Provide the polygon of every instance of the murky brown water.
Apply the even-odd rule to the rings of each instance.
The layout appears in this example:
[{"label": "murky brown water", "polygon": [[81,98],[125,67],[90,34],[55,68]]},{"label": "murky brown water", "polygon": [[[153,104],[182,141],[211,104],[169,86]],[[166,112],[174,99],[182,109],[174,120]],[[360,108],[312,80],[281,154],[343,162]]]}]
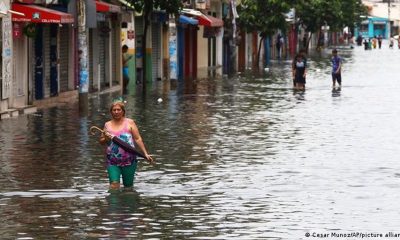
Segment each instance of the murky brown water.
[{"label": "murky brown water", "polygon": [[[400,182],[399,144],[400,114],[400,87],[397,67],[400,51],[386,49],[369,51],[357,48],[338,52],[345,57],[342,90],[331,90],[329,62],[324,58],[311,58],[306,92],[297,92],[292,89],[288,62],[276,64],[264,76],[242,75],[234,79],[202,80],[184,86],[156,83],[145,97],[134,94],[127,96],[129,116],[136,120],[149,151],[154,154],[158,163],[155,167],[140,162],[133,192],[109,193],[107,176],[104,168],[102,151],[95,138],[88,133],[88,128],[93,125],[101,126],[108,118],[108,105],[115,94],[92,95],[90,114],[86,117],[80,116],[75,105],[53,108],[34,114],[0,122],[1,177],[0,182],[0,239],[306,239],[305,233],[358,232],[384,233],[397,230],[400,223],[398,203]],[[162,104],[156,101],[162,97]]]}]

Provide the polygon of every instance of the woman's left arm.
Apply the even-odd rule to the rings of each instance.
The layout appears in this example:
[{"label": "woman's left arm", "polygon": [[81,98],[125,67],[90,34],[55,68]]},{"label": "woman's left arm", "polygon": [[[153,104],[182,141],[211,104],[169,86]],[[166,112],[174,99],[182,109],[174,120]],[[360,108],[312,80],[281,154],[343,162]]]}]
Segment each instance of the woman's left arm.
[{"label": "woman's left arm", "polygon": [[150,155],[148,153],[143,142],[142,138],[136,125],[134,121],[132,120],[131,119],[130,126],[131,133],[135,141],[135,142],[139,147],[148,161],[151,162],[153,162],[154,161]]}]

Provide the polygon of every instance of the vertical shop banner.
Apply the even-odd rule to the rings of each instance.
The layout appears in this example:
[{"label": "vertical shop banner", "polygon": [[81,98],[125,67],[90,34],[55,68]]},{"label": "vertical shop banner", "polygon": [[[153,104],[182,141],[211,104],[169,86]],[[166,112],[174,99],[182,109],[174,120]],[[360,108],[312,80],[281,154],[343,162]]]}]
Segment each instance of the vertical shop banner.
[{"label": "vertical shop banner", "polygon": [[176,33],[177,31],[175,23],[170,22],[170,29],[169,46],[170,66],[170,79],[175,79],[175,81],[178,77],[177,75],[178,73],[177,54],[177,35]]},{"label": "vertical shop banner", "polygon": [[1,18],[2,42],[2,80],[1,82],[2,86],[1,97],[2,99],[6,99],[10,97],[11,93],[12,79],[12,24],[11,19],[9,16]]}]

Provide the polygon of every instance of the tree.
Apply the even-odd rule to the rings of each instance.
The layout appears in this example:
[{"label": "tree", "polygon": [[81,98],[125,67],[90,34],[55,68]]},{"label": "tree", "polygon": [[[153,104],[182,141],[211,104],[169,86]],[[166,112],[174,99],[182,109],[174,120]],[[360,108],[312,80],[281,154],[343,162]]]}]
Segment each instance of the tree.
[{"label": "tree", "polygon": [[[313,33],[318,33],[318,40],[320,39],[321,27],[328,24],[331,28],[335,26],[336,22],[334,21],[341,18],[340,4],[341,0],[302,0],[297,3],[296,8],[296,13],[299,20],[299,25],[302,25],[305,29],[309,33],[306,46],[306,50],[308,50],[309,42],[311,38]],[[319,47],[319,44],[316,45]]]},{"label": "tree", "polygon": [[368,14],[368,10],[367,6],[363,5],[362,0],[352,0],[350,1],[345,1],[341,2],[342,4],[341,9],[343,13],[340,25],[343,27],[347,26],[348,27],[352,29],[356,26],[360,24],[362,20],[361,16],[365,16]]},{"label": "tree", "polygon": [[146,88],[147,77],[146,62],[146,49],[147,45],[146,43],[148,26],[151,24],[151,17],[153,16],[154,10],[160,10],[164,11],[169,15],[171,14],[177,16],[182,8],[182,0],[125,0],[134,7],[135,11],[142,12],[144,21],[144,30],[142,38],[143,64],[142,78],[143,80],[143,92]]},{"label": "tree", "polygon": [[286,30],[288,25],[286,21],[286,17],[285,14],[289,12],[290,8],[294,5],[294,1],[290,0],[243,0],[238,8],[239,19],[238,23],[241,29],[245,30],[247,32],[253,32],[255,31],[259,33],[261,38],[259,44],[257,56],[256,61],[258,67],[260,56],[261,45],[265,38],[273,35],[277,29]]},{"label": "tree", "polygon": [[329,26],[331,30],[340,30],[347,26],[352,27],[358,22],[360,22],[360,16],[366,14],[366,8],[362,4],[361,0],[348,0],[344,1],[340,0],[301,0],[296,3],[296,16],[299,20],[298,24],[303,26],[307,32],[310,32],[307,42],[307,47],[308,49],[308,44],[311,38],[312,33],[318,33],[318,40],[321,32],[321,27],[325,25]]}]

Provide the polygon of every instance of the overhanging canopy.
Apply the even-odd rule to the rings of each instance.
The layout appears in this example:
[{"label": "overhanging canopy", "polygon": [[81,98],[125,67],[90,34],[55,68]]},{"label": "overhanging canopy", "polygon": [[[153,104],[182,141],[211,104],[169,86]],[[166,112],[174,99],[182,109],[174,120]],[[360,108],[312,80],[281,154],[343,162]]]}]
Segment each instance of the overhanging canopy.
[{"label": "overhanging canopy", "polygon": [[120,6],[115,5],[99,1],[96,1],[96,11],[99,12],[112,12],[116,13],[121,12],[121,10]]},{"label": "overhanging canopy", "polygon": [[34,5],[28,5],[13,3],[12,6],[12,10],[24,14],[24,16],[17,14],[12,13],[12,21],[17,22],[23,22],[46,23],[56,23],[60,24],[67,23],[73,23],[74,19],[72,15],[67,13],[62,12],[46,8]]},{"label": "overhanging canopy", "polygon": [[216,18],[212,16],[204,14],[197,16],[198,22],[199,20],[199,25],[207,26],[212,27],[222,27],[223,25],[223,20],[218,18]]},{"label": "overhanging canopy", "polygon": [[198,20],[194,19],[193,18],[182,15],[180,15],[179,18],[179,23],[186,24],[196,25],[198,24]]}]

